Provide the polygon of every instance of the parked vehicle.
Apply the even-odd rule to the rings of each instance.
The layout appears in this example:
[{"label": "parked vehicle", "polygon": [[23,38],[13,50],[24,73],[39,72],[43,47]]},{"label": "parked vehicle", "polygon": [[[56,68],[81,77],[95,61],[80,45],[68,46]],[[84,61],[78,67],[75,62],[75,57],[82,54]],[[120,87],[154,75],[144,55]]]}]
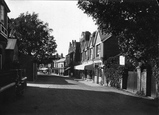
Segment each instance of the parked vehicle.
[{"label": "parked vehicle", "polygon": [[39,72],[41,72],[45,74],[48,73],[48,68],[44,67],[43,68],[39,68]]}]

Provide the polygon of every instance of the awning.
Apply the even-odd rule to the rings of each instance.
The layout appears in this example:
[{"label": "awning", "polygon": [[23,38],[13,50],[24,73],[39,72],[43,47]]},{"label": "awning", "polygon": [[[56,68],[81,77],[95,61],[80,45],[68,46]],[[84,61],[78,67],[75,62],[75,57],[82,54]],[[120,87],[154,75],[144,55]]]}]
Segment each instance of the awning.
[{"label": "awning", "polygon": [[88,64],[90,65],[86,65],[85,68],[87,70],[93,70],[94,68],[94,64]]},{"label": "awning", "polygon": [[103,63],[102,62],[101,60],[96,60],[92,63],[99,64]]},{"label": "awning", "polygon": [[79,70],[84,70],[84,66],[85,68],[84,64],[79,65],[75,66],[74,65],[74,69]]},{"label": "awning", "polygon": [[74,69],[80,70],[84,70],[87,65],[90,65],[94,63],[91,61],[89,62],[87,62],[80,65],[75,66]]}]

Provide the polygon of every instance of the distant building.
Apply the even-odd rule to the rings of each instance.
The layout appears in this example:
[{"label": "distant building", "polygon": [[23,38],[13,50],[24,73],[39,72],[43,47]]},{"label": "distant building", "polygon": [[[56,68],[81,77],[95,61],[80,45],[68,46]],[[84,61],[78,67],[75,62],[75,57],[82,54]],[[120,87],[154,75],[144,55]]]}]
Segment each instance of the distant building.
[{"label": "distant building", "polygon": [[78,42],[75,41],[77,40],[72,40],[72,42],[70,42],[69,49],[68,50],[68,54],[66,55],[65,68],[65,75],[75,76],[74,70],[74,66],[78,65],[79,64],[80,64],[81,57],[80,52],[80,43]]},{"label": "distant building", "polygon": [[52,72],[58,74],[63,75],[64,73],[65,59],[66,58],[60,58],[62,59],[54,60],[53,63]]}]

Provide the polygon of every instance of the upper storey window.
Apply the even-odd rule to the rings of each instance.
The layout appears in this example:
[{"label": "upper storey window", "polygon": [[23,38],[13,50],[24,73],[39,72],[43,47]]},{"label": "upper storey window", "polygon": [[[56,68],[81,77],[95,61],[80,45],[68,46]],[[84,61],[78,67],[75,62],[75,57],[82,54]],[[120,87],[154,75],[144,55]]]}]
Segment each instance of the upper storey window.
[{"label": "upper storey window", "polygon": [[96,57],[99,57],[100,55],[101,47],[99,43],[96,47]]},{"label": "upper storey window", "polygon": [[0,22],[4,24],[4,6],[2,5],[0,5]]}]

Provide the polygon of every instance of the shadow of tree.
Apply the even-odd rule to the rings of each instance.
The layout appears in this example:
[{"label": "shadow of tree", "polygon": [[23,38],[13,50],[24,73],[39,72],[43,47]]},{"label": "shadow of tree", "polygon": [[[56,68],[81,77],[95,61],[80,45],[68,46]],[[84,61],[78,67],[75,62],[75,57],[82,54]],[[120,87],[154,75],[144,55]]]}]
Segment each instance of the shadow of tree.
[{"label": "shadow of tree", "polygon": [[129,115],[157,115],[157,102],[153,100],[149,100],[130,96],[125,95],[113,92],[103,92],[86,90],[80,89],[82,90],[76,89],[66,89],[50,88],[28,87],[25,96],[15,102],[12,102],[5,105],[1,108],[3,114],[14,114],[18,115],[25,114],[36,114],[41,115],[45,114],[46,115],[50,114],[57,115]]},{"label": "shadow of tree", "polygon": [[36,84],[47,84],[62,85],[77,85],[75,84],[67,82],[70,80],[74,80],[71,78],[60,76],[53,75],[49,76],[50,75],[46,76],[48,75],[38,75],[37,80],[33,83]]}]

